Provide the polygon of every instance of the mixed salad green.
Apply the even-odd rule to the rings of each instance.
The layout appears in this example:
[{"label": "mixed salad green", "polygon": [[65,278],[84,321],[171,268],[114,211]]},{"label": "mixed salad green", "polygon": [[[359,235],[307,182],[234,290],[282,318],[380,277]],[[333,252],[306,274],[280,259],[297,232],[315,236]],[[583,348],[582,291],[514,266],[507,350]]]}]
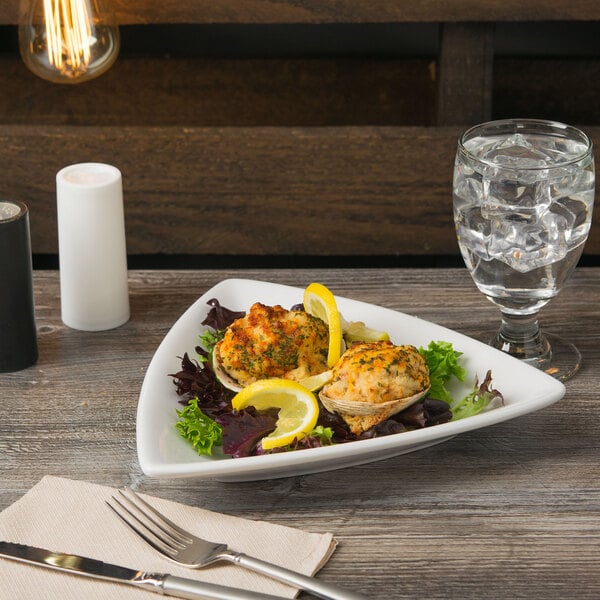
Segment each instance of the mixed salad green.
[{"label": "mixed salad green", "polygon": [[278,409],[257,412],[252,406],[236,412],[230,403],[235,393],[223,386],[213,372],[211,356],[214,347],[222,338],[228,325],[246,313],[232,311],[222,306],[215,298],[207,302],[211,306],[207,318],[201,323],[208,328],[200,337],[196,348],[197,360],[192,360],[187,353],[181,358],[181,370],[171,375],[183,407],[178,412],[177,430],[200,454],[211,455],[216,447],[221,447],[224,454],[241,457],[330,445],[410,431],[472,416],[503,402],[502,394],[493,388],[490,370],[480,384],[477,378],[470,392],[462,398],[453,398],[447,386],[454,379],[463,383],[468,375],[459,360],[462,353],[454,349],[451,343],[443,341],[431,341],[428,346],[418,348],[428,364],[431,388],[426,397],[359,436],[352,434],[341,417],[321,407],[317,425],[311,433],[301,439],[296,439],[288,446],[267,451],[262,449],[260,440],[276,428]]}]

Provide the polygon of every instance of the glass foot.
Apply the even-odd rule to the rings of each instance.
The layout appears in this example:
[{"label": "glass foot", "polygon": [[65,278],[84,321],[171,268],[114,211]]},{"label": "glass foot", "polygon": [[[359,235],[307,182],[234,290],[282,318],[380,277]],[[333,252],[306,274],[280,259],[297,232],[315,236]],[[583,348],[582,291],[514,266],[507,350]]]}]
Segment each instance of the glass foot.
[{"label": "glass foot", "polygon": [[538,331],[538,335],[533,339],[517,342],[515,340],[509,341],[500,332],[490,341],[490,345],[511,355],[543,371],[561,381],[566,381],[575,375],[581,366],[581,353],[573,344],[556,335]]},{"label": "glass foot", "polygon": [[561,381],[565,381],[572,377],[579,369],[581,365],[581,354],[574,345],[553,334],[548,334],[540,328],[536,313],[528,315],[519,315],[503,313],[501,327],[490,342],[491,346],[509,354],[522,361],[543,371]]},{"label": "glass foot", "polygon": [[582,358],[581,354],[577,348],[571,343],[556,335],[546,333],[545,336],[549,341],[551,350],[551,357],[538,367],[550,375],[561,381],[566,381],[575,375],[580,370]]}]

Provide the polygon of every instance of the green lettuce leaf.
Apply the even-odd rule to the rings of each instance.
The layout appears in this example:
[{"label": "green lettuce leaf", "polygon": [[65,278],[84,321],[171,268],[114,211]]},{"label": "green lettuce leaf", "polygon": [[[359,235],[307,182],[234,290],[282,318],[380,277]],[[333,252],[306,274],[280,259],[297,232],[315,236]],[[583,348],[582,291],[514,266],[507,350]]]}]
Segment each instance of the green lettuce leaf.
[{"label": "green lettuce leaf", "polygon": [[207,330],[199,336],[200,344],[203,349],[208,353],[208,357],[204,356],[200,353],[199,358],[200,362],[207,362],[212,360],[212,353],[216,344],[223,339],[226,329],[218,330]]},{"label": "green lettuce leaf", "polygon": [[451,404],[451,410],[453,414],[453,421],[475,415],[492,406],[492,404],[503,404],[503,396],[499,391],[492,388],[491,383],[492,379],[491,370],[488,370],[485,378],[480,386],[478,378],[476,378],[473,390],[463,398]]},{"label": "green lettuce leaf", "polygon": [[180,411],[176,411],[179,419],[176,423],[176,427],[182,436],[190,442],[198,454],[212,455],[213,445],[222,445],[222,429],[217,423],[202,412],[198,405],[198,399],[194,398]]},{"label": "green lettuce leaf", "polygon": [[317,425],[308,435],[318,440],[323,446],[332,444],[333,430],[329,427],[325,427],[321,425]]},{"label": "green lettuce leaf", "polygon": [[446,385],[451,378],[455,377],[460,381],[464,381],[466,374],[466,370],[458,363],[458,359],[462,354],[462,352],[455,351],[451,343],[443,341],[431,341],[427,348],[420,347],[419,352],[425,359],[429,368],[431,389],[428,395],[432,398],[444,401],[451,404],[453,399],[446,387]]}]

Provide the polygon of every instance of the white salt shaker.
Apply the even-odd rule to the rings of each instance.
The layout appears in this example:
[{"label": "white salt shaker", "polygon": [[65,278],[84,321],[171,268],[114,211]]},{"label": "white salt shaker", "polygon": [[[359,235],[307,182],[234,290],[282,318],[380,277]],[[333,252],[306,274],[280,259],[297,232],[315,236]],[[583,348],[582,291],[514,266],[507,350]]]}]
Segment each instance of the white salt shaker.
[{"label": "white salt shaker", "polygon": [[115,328],[128,321],[130,314],[129,304],[124,214],[121,172],[114,166],[98,163],[81,163],[65,167],[56,174],[61,308],[62,321],[69,327],[86,331],[97,331]]}]

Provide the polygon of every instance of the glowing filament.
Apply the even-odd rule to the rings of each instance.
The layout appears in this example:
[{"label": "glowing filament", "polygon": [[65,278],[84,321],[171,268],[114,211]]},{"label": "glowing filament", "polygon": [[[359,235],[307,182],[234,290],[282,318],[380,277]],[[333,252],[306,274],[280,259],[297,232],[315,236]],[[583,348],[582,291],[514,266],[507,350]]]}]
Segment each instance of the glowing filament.
[{"label": "glowing filament", "polygon": [[89,44],[91,36],[90,15],[87,7],[86,0],[44,0],[44,9],[46,21],[46,32],[48,59],[50,64],[64,73],[68,68],[75,70],[87,68],[91,57]]}]

